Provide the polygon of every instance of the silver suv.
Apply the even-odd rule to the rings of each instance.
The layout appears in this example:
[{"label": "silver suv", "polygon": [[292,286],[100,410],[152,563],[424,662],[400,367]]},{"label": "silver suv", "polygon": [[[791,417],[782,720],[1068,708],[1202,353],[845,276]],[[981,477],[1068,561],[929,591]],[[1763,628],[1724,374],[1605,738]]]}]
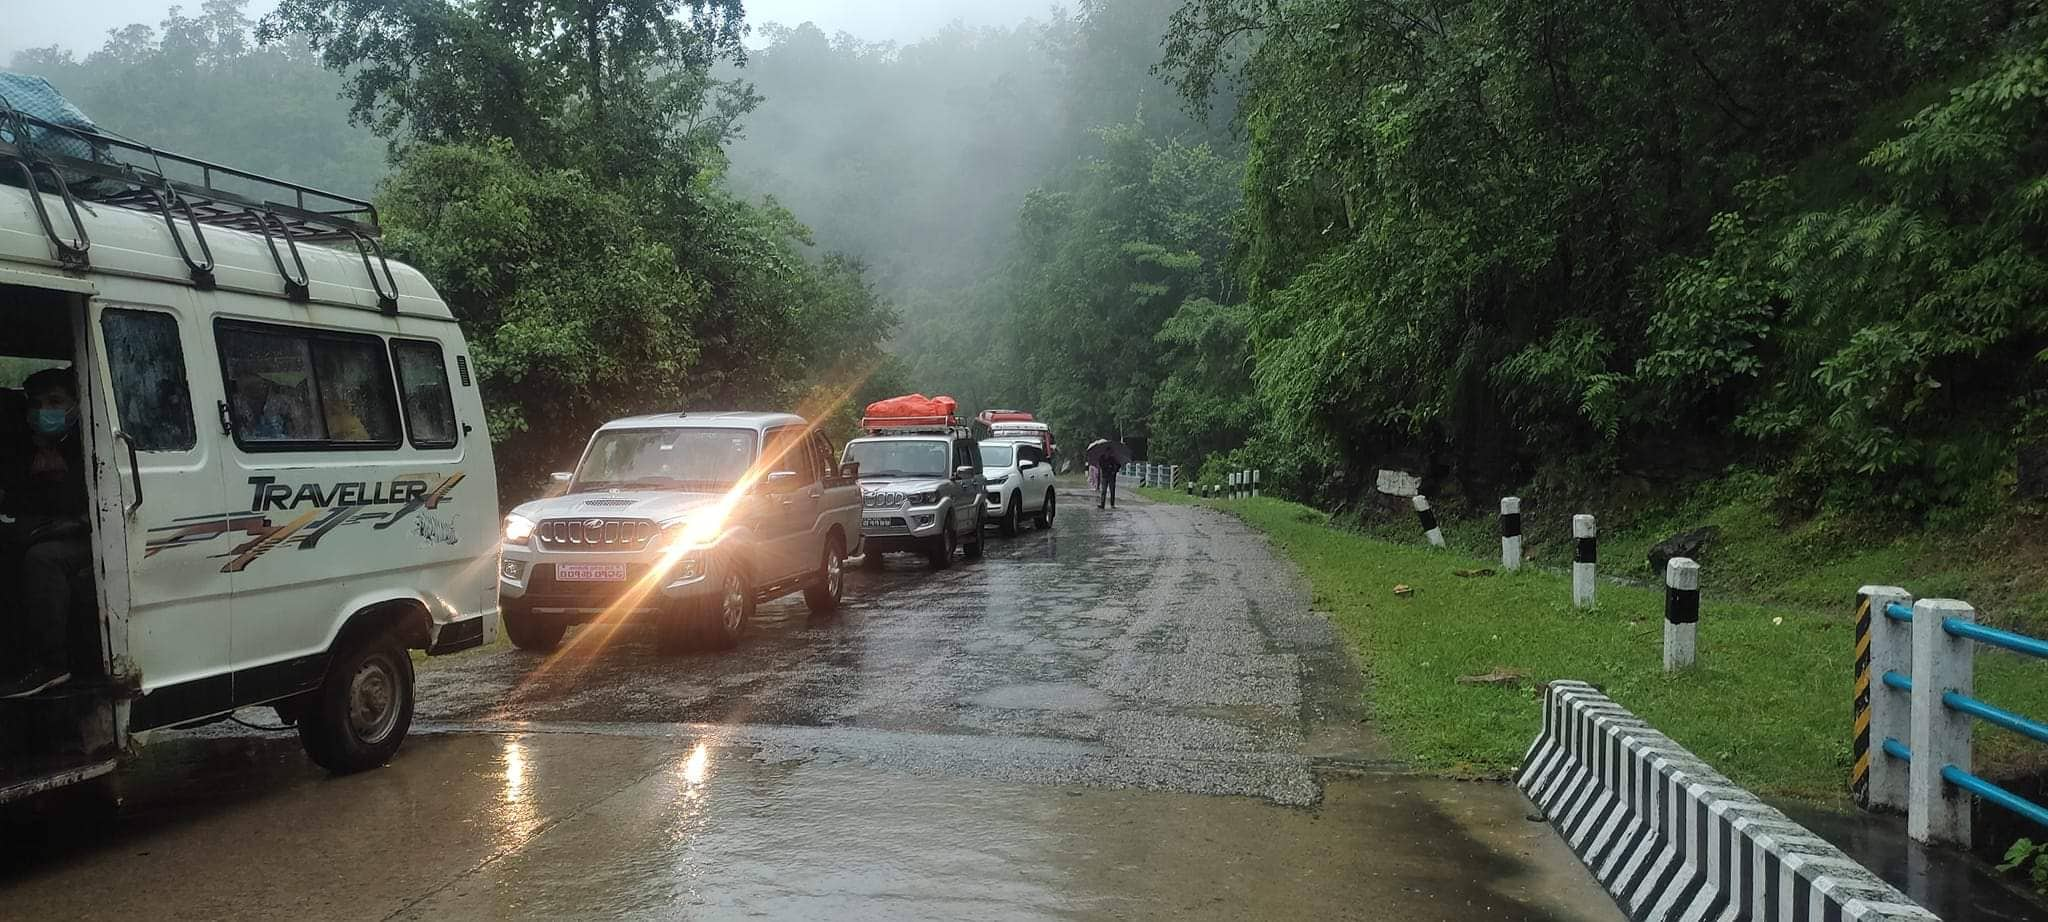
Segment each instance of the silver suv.
[{"label": "silver suv", "polygon": [[552,650],[572,623],[646,616],[654,619],[663,652],[730,647],[739,641],[757,603],[802,590],[812,611],[831,611],[841,602],[846,557],[861,549],[861,487],[835,461],[831,444],[800,417],[788,414],[692,412],[637,417],[608,422],[593,434],[574,473],[555,474],[565,493],[520,505],[506,520],[500,578],[502,616],[506,634],[523,650]]},{"label": "silver suv", "polygon": [[894,429],[848,442],[843,461],[856,466],[865,507],[860,521],[868,567],[880,567],[882,553],[896,551],[923,552],[935,570],[950,567],[957,549],[964,547],[967,558],[982,557],[985,481],[979,446],[969,430],[962,427],[943,427],[934,430]]}]

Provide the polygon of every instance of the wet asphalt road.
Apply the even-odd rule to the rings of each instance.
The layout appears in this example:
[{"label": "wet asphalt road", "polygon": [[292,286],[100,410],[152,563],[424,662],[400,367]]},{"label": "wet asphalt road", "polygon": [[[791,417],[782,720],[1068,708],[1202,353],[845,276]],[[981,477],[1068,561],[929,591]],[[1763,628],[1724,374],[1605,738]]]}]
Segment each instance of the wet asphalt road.
[{"label": "wet asphalt road", "polygon": [[114,812],[57,802],[0,826],[11,854],[0,876],[0,916],[26,918],[215,918],[232,914],[305,918],[1095,918],[1618,919],[1611,903],[1512,788],[1403,776],[1364,723],[1359,672],[1288,567],[1241,524],[1211,511],[1136,501],[1100,514],[1072,493],[1055,529],[990,540],[987,557],[934,574],[917,557],[891,557],[881,572],[853,571],[842,611],[814,619],[796,596],[763,606],[743,647],[730,653],[661,658],[643,627],[583,627],[551,658],[499,647],[424,664],[416,736],[386,769],[336,780],[309,766],[290,737],[258,736],[228,724],[158,743],[119,781],[124,803]]}]

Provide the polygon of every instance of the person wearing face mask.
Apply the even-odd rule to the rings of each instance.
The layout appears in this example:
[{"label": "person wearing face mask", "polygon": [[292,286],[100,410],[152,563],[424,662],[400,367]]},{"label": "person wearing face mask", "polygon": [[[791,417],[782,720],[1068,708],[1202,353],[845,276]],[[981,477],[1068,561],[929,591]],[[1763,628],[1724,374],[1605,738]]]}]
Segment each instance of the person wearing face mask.
[{"label": "person wearing face mask", "polygon": [[69,369],[48,369],[31,375],[22,387],[27,396],[30,437],[23,451],[6,460],[4,495],[0,493],[0,561],[18,561],[16,642],[0,648],[0,698],[27,697],[70,680],[66,650],[68,615],[75,598],[74,575],[90,562],[89,530],[85,519],[88,505],[75,378]]}]

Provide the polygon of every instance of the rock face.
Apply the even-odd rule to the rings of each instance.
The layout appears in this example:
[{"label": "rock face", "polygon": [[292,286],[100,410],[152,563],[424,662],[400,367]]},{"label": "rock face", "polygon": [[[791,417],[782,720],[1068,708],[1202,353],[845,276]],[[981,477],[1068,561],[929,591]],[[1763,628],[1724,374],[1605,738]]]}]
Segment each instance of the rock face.
[{"label": "rock face", "polygon": [[1699,561],[1708,547],[1720,538],[1720,529],[1716,526],[1709,525],[1679,532],[1654,545],[1647,554],[1652,574],[1659,579],[1663,578],[1668,561],[1675,557],[1684,557]]}]

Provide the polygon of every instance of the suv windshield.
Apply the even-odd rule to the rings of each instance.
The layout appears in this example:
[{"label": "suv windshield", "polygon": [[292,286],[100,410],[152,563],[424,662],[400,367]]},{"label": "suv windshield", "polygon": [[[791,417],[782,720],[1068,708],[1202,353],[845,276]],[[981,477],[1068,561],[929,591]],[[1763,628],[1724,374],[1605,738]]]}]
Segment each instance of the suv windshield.
[{"label": "suv windshield", "polygon": [[950,446],[947,441],[931,440],[858,441],[848,444],[845,460],[860,464],[860,476],[865,479],[871,477],[946,477],[949,473]]},{"label": "suv windshield", "polygon": [[598,433],[578,470],[573,489],[577,491],[621,489],[673,490],[678,489],[725,489],[742,478],[754,460],[757,435],[752,429],[665,428],[616,430]]},{"label": "suv windshield", "polygon": [[984,469],[1008,468],[1013,462],[1015,450],[1014,445],[1007,443],[992,443],[985,442],[980,446]]}]

